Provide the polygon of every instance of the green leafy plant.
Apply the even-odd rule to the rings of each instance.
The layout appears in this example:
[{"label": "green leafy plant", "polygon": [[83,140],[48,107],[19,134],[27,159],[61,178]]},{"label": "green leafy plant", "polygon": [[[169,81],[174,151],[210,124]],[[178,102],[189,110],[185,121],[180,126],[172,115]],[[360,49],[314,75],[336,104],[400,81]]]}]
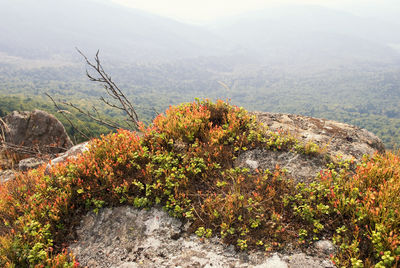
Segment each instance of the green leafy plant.
[{"label": "green leafy plant", "polygon": [[398,153],[389,152],[385,154],[377,154],[370,158],[365,158],[363,162],[352,172],[352,162],[340,161],[336,164],[332,164],[324,171],[320,173],[320,180],[307,186],[298,184],[299,193],[295,196],[291,197],[293,209],[297,215],[307,222],[313,223],[315,233],[326,232],[333,232],[332,239],[339,249],[338,254],[332,258],[336,264],[343,266],[360,267],[368,266],[383,267],[393,267],[399,265],[400,255],[399,225],[400,198],[398,194],[400,190],[400,159]]},{"label": "green leafy plant", "polygon": [[17,178],[0,185],[0,262],[3,267],[71,267],[79,265],[71,254],[65,250],[65,238],[71,228],[79,223],[81,215],[89,211],[99,212],[103,207],[130,205],[140,208],[148,208],[155,205],[161,206],[172,216],[191,221],[191,231],[203,239],[216,235],[241,250],[263,247],[267,251],[280,249],[289,243],[294,246],[308,245],[323,235],[331,237],[340,249],[333,259],[339,266],[396,266],[399,262],[399,194],[399,156],[395,154],[378,155],[366,160],[354,170],[354,164],[344,161],[337,161],[327,167],[313,183],[296,185],[278,165],[272,170],[257,170],[235,167],[234,160],[244,151],[255,149],[297,151],[298,141],[289,135],[268,131],[243,109],[221,101],[195,100],[197,101],[168,108],[165,114],[160,114],[148,128],[141,125],[142,136],[124,129],[91,141],[89,150],[77,158],[53,167],[45,174],[45,167],[25,173],[18,174]]}]

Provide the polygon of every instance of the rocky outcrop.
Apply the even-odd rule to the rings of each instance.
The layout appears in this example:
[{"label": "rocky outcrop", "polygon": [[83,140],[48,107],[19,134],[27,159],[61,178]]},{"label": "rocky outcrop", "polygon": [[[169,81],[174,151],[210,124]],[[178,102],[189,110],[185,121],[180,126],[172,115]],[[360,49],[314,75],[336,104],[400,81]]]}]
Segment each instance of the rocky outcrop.
[{"label": "rocky outcrop", "polygon": [[286,131],[297,138],[303,143],[312,142],[316,144],[330,155],[334,157],[340,155],[345,159],[361,159],[363,155],[370,155],[377,151],[384,152],[385,148],[383,142],[375,135],[367,130],[343,123],[330,120],[316,118],[291,114],[256,112],[254,113],[257,119],[272,131]]},{"label": "rocky outcrop", "polygon": [[153,208],[149,210],[140,210],[127,206],[110,209],[102,209],[98,214],[90,213],[83,218],[80,226],[77,231],[78,241],[68,247],[78,259],[81,265],[89,267],[117,267],[121,268],[148,267],[261,267],[271,268],[288,267],[296,268],[305,267],[314,268],[335,266],[329,261],[329,255],[316,248],[311,255],[305,253],[295,252],[284,254],[266,254],[262,251],[248,252],[236,252],[233,246],[228,246],[215,237],[210,239],[202,240],[192,234],[187,234],[186,229],[190,227],[171,217],[165,212],[158,208]]},{"label": "rocky outcrop", "polygon": [[6,116],[2,120],[1,127],[4,132],[5,142],[11,145],[20,146],[31,148],[40,153],[51,154],[55,154],[63,152],[73,146],[73,144],[67,134],[64,127],[58,119],[44,111],[36,110],[31,112],[21,112],[15,111]]},{"label": "rocky outcrop", "polygon": [[[46,167],[46,172],[49,172],[50,168],[56,164],[64,162],[71,158],[75,158],[85,151],[89,149],[89,142],[85,142],[74,146],[64,153],[61,154],[57,157],[49,161]],[[19,161],[18,166],[18,171],[27,171],[36,168],[45,163],[42,159],[31,157]],[[15,171],[11,170],[0,170],[0,183],[4,182],[11,179],[15,178]]]},{"label": "rocky outcrop", "polygon": [[[69,248],[77,258],[81,265],[91,267],[264,267],[268,268],[305,267],[315,268],[320,267],[334,267],[333,263],[329,260],[329,256],[337,250],[330,240],[317,241],[304,252],[288,248],[282,251],[268,254],[264,252],[236,252],[234,247],[224,244],[216,237],[203,240],[187,232],[189,226],[169,216],[161,209],[139,210],[131,207],[103,208],[98,214],[90,213],[84,216],[77,230],[77,238]],[[298,181],[303,181],[307,182],[315,179],[315,175],[326,167],[327,159],[333,160],[339,155],[346,159],[360,160],[364,154],[372,154],[376,151],[383,152],[384,147],[380,139],[368,131],[349,125],[332,121],[296,115],[265,113],[255,113],[259,121],[274,131],[285,131],[296,137],[302,144],[313,143],[318,144],[319,150],[311,155],[295,151],[273,151],[259,148],[242,153],[236,161],[236,166],[246,166],[252,169],[275,169],[276,165],[287,170],[289,174]]]},{"label": "rocky outcrop", "polygon": [[286,170],[286,174],[287,174],[298,182],[311,182],[320,171],[325,168],[327,163],[323,157],[310,157],[304,154],[298,153],[297,152],[273,151],[262,149],[254,149],[241,154],[235,162],[235,165],[239,167],[248,167],[252,170],[258,169],[263,170],[269,169],[270,171],[274,171],[278,165],[282,169]]},{"label": "rocky outcrop", "polygon": [[298,182],[311,182],[319,172],[324,169],[329,161],[335,161],[338,157],[342,159],[358,161],[365,155],[371,155],[375,152],[384,152],[384,146],[381,140],[373,134],[364,129],[330,120],[314,118],[305,116],[289,114],[267,113],[256,112],[257,119],[272,131],[278,131],[285,132],[293,136],[300,141],[300,145],[314,144],[318,146],[317,152],[313,152],[311,156],[306,153],[301,153],[294,151],[271,151],[260,148],[248,151],[240,155],[236,161],[236,166],[247,167],[254,169],[264,169],[274,170],[277,165],[281,168],[285,169],[290,176]]}]

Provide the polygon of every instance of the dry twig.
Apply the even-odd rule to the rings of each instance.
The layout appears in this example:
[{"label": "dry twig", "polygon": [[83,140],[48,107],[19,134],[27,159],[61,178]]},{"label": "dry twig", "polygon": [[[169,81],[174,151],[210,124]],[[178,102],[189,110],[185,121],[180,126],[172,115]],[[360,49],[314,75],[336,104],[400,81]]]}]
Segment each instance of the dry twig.
[{"label": "dry twig", "polygon": [[[139,121],[138,116],[135,109],[132,104],[127,98],[117,85],[113,82],[111,77],[105,72],[100,61],[99,56],[99,51],[96,53],[93,64],[78,48],[76,48],[85,60],[88,66],[89,66],[99,75],[96,77],[90,74],[88,70],[86,70],[86,74],[90,81],[97,82],[102,84],[108,95],[119,103],[119,105],[113,103],[107,100],[103,97],[100,98],[104,103],[111,107],[125,112],[127,116],[126,122],[130,129],[137,130],[139,125]],[[115,128],[122,127],[114,122],[107,121],[109,122],[103,122],[106,125]],[[94,120],[100,123],[105,120],[98,118],[95,119],[95,116],[90,114],[90,116],[87,111],[85,114],[92,118]],[[76,106],[75,107],[69,104],[72,107],[78,110]]]},{"label": "dry twig", "polygon": [[[139,122],[138,116],[134,107],[117,85],[113,81],[109,75],[105,72],[99,58],[99,52],[98,50],[94,58],[94,62],[91,62],[77,47],[76,49],[80,55],[85,59],[86,63],[98,76],[91,75],[87,69],[86,74],[90,81],[97,82],[102,84],[107,94],[111,99],[110,101],[101,96],[100,100],[110,107],[121,111],[125,113],[127,117],[125,120],[125,124],[123,124],[103,118],[101,116],[96,107],[93,106],[93,112],[89,112],[70,102],[63,101],[59,102],[68,106],[98,123],[113,129],[123,128],[133,130],[138,130]],[[75,130],[86,139],[90,139],[89,136],[84,133],[75,126],[65,113],[65,110],[61,109],[50,95],[46,93],[46,94],[51,100],[57,109]]]},{"label": "dry twig", "polygon": [[68,121],[72,128],[79,132],[79,134],[83,136],[85,138],[89,140],[89,137],[84,133],[76,127],[75,126],[72,122],[65,114],[65,110],[62,110],[57,104],[53,98],[47,93],[45,93],[47,97],[49,97],[51,101],[52,101],[54,105],[57,109],[57,111],[61,113],[64,118]]}]

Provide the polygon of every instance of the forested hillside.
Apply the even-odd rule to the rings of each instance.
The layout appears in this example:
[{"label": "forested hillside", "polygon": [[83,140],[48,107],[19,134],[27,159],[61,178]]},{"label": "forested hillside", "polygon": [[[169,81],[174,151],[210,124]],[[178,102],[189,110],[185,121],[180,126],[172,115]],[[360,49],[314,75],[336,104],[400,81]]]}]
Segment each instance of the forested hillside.
[{"label": "forested hillside", "polygon": [[[115,81],[135,104],[142,120],[148,122],[158,113],[170,105],[191,100],[196,97],[231,99],[232,103],[242,106],[250,110],[293,113],[326,118],[353,124],[368,129],[381,137],[389,148],[400,143],[400,67],[396,65],[378,66],[374,65],[350,66],[340,69],[325,70],[318,73],[312,72],[306,73],[300,70],[287,70],[270,67],[259,67],[254,64],[243,65],[234,59],[203,58],[196,61],[180,61],[172,63],[147,65],[110,66],[110,73]],[[98,103],[99,99],[104,93],[102,87],[89,82],[85,75],[83,65],[72,66],[23,69],[2,67],[0,74],[0,88],[1,100],[0,113],[4,114],[14,109],[26,109],[41,108],[55,113],[54,107],[44,93],[48,93],[58,99],[67,100],[89,109],[96,103],[102,113],[115,118],[122,114]],[[97,134],[109,131],[109,129],[97,128],[93,122],[88,126]],[[88,120],[81,116],[82,123]],[[57,116],[66,123],[60,115]],[[67,129],[72,133],[68,124]],[[11,94],[17,98],[10,98]]]}]

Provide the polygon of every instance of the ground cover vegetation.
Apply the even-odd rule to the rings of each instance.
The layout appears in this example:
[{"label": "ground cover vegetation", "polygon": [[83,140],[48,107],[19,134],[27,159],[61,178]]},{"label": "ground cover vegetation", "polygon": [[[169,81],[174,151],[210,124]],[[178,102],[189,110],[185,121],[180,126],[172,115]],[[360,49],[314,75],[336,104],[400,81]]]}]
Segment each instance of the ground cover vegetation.
[{"label": "ground cover vegetation", "polygon": [[400,156],[394,152],[366,158],[359,164],[338,160],[331,161],[311,185],[297,184],[278,166],[270,170],[254,170],[235,167],[234,161],[243,151],[261,147],[271,150],[290,151],[307,154],[311,157],[324,157],[315,146],[303,145],[286,133],[277,133],[268,131],[243,109],[221,101],[198,101],[171,107],[157,117],[149,127],[141,126],[142,136],[124,129],[91,141],[90,149],[78,158],[55,166],[47,174],[44,167],[18,175],[16,179],[0,185],[0,264],[5,267],[72,267],[80,265],[66,249],[69,239],[73,239],[73,229],[79,222],[81,215],[92,210],[96,212],[107,206],[131,205],[144,209],[154,206],[161,206],[173,216],[191,222],[191,231],[203,239],[216,235],[240,250],[262,249],[268,252],[281,249],[289,244],[300,247],[305,246],[322,237],[332,238],[338,247],[338,253],[332,258],[338,266],[355,267],[396,267],[400,262],[400,219],[399,215],[400,197]]}]

